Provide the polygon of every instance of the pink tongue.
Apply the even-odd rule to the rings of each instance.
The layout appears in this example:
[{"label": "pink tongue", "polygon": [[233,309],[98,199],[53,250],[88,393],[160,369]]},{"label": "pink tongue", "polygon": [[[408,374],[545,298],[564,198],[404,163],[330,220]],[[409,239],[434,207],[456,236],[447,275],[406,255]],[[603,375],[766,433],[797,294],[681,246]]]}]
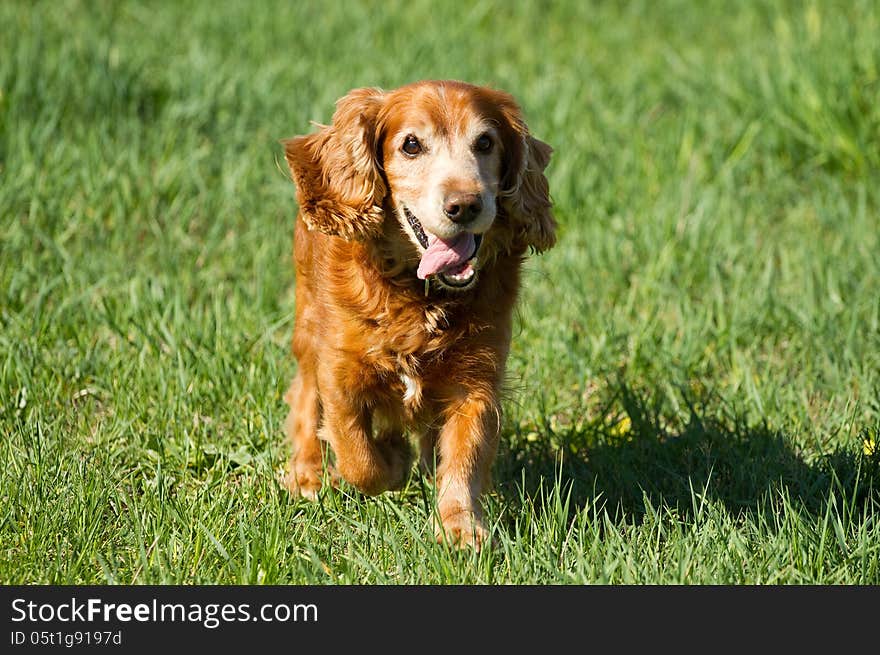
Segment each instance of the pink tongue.
[{"label": "pink tongue", "polygon": [[451,240],[445,241],[433,235],[428,236],[429,246],[422,256],[417,272],[417,278],[424,279],[439,272],[445,272],[452,268],[460,267],[472,256],[475,248],[475,241],[473,233],[463,232]]}]

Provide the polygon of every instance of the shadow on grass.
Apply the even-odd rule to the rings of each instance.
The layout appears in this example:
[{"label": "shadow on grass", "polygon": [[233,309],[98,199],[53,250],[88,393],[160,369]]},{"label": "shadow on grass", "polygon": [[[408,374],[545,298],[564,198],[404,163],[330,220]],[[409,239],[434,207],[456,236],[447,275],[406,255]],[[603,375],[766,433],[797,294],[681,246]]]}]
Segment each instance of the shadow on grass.
[{"label": "shadow on grass", "polygon": [[706,492],[707,498],[723,502],[731,512],[755,510],[768,504],[780,490],[809,512],[819,513],[833,494],[855,508],[870,500],[880,503],[880,468],[877,456],[867,457],[858,452],[839,451],[807,462],[793,447],[784,434],[765,426],[749,426],[742,417],[730,416],[720,419],[703,415],[688,402],[689,416],[682,428],[672,431],[665,428],[659,411],[626,386],[620,390],[624,430],[602,424],[579,429],[572,428],[530,440],[511,436],[500,448],[495,469],[496,488],[506,504],[520,504],[523,494],[533,499],[557,479],[566,490],[570,489],[572,512],[593,504],[598,498],[612,516],[639,519],[646,513],[645,503],[674,507],[683,517],[693,513],[693,494]]}]

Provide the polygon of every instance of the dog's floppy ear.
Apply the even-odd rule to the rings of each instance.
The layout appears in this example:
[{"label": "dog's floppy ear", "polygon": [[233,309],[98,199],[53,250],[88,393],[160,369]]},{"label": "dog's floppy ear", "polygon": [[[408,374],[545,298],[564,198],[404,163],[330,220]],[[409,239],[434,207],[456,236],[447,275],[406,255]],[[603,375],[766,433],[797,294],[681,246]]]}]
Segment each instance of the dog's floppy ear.
[{"label": "dog's floppy ear", "polygon": [[309,228],[349,239],[366,240],[380,231],[383,219],[382,203],[387,191],[377,160],[377,117],[385,96],[379,89],[355,89],[338,101],[331,125],[322,127],[318,132],[284,141],[285,155],[292,174],[303,219]]},{"label": "dog's floppy ear", "polygon": [[518,108],[511,98],[500,104],[505,120],[505,167],[500,196],[502,206],[506,212],[514,232],[514,243],[542,253],[556,243],[556,222],[553,215],[548,182],[543,172],[548,164],[553,150],[549,145],[531,136]]}]

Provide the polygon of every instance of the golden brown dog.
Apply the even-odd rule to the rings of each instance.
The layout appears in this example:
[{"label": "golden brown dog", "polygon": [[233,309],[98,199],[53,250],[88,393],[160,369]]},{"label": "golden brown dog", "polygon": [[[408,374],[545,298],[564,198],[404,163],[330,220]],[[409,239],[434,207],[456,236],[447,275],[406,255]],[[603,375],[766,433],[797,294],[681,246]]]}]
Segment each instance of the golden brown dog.
[{"label": "golden brown dog", "polygon": [[487,487],[501,427],[500,393],[511,336],[512,312],[520,283],[520,267],[528,251],[542,252],[555,244],[555,225],[544,171],[553,149],[531,136],[515,100],[507,93],[454,81],[426,81],[389,91],[358,88],[339,100],[331,125],[284,142],[300,208],[295,227],[296,302],[293,348],[299,370],[285,398],[291,408],[285,427],[293,447],[286,484],[292,493],[314,499],[322,483],[324,441],[332,448],[337,474],[368,495],[402,487],[413,463],[407,433],[418,434],[423,468],[436,464],[438,538],[480,547],[488,537],[478,497]]}]

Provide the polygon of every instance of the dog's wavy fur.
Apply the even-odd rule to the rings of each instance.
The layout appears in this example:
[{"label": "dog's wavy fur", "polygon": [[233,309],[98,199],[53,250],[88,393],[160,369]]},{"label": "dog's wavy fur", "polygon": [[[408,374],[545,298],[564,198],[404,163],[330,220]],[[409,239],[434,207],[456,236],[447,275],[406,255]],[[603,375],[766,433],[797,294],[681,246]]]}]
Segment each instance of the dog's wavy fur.
[{"label": "dog's wavy fur", "polygon": [[[520,284],[520,266],[529,251],[542,252],[555,245],[556,229],[544,171],[553,149],[530,134],[515,99],[503,92],[453,81],[416,83],[388,92],[372,89],[355,89],[339,100],[330,126],[283,142],[300,209],[295,224],[296,307],[292,349],[299,369],[285,398],[291,408],[285,427],[294,448],[285,482],[292,493],[315,499],[324,478],[325,441],[336,456],[328,479],[340,476],[367,495],[401,487],[409,475],[412,457],[407,434],[417,434],[423,467],[428,471],[436,461],[438,539],[480,547],[488,537],[478,497],[488,487],[501,424],[500,394],[511,337],[512,312]],[[428,289],[416,275],[420,252],[405,228],[396,210],[395,187],[404,182],[390,174],[385,165],[399,152],[391,137],[415,115],[452,139],[463,121],[480,121],[493,127],[498,139],[497,213],[480,246],[478,281],[464,292],[434,284]]]}]

